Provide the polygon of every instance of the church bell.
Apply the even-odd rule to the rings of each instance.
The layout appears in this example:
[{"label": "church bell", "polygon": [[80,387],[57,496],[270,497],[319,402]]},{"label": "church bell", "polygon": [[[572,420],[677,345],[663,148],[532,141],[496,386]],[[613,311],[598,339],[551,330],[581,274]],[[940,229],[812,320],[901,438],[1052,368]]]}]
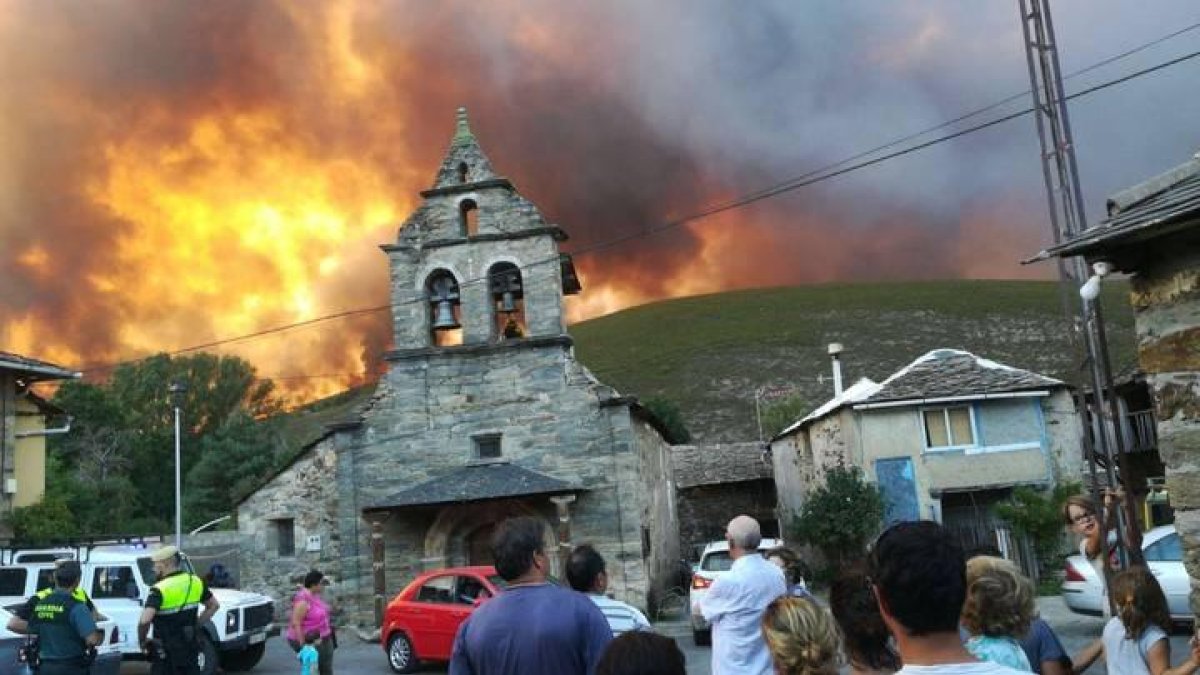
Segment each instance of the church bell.
[{"label": "church bell", "polygon": [[511,290],[505,290],[502,294],[501,299],[500,312],[507,314],[513,313],[517,311],[514,295]]},{"label": "church bell", "polygon": [[436,313],[433,325],[433,329],[456,329],[461,327],[461,324],[456,320],[453,309],[452,303],[448,300],[442,300],[436,303]]}]

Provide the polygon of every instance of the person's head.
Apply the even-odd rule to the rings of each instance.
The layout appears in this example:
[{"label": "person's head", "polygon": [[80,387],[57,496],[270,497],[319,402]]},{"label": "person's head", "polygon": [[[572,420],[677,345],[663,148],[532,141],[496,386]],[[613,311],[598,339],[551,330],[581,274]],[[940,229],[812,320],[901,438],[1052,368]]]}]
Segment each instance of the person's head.
[{"label": "person's head", "polygon": [[622,634],[609,643],[596,666],[595,675],[686,675],[685,656],[672,638],[646,631],[631,631]]},{"label": "person's head", "polygon": [[879,607],[864,570],[860,568],[854,568],[836,577],[830,589],[830,610],[842,633],[845,653],[849,660],[860,667],[878,671],[888,670],[895,671],[900,669],[900,660],[889,642],[890,634],[879,612]]},{"label": "person's head", "polygon": [[726,540],[729,545],[731,557],[736,558],[746,553],[756,551],[762,539],[759,523],[752,517],[745,515],[739,515],[729,522],[726,529]]},{"label": "person's head", "polygon": [[983,635],[991,637],[1008,637],[1020,640],[1028,631],[1035,612],[1035,595],[1033,585],[1012,562],[999,557],[977,556],[967,562],[967,596],[963,607],[961,619],[962,626],[973,635]]},{"label": "person's head", "polygon": [[64,589],[72,589],[79,584],[81,577],[81,568],[78,562],[71,560],[65,560],[56,563],[53,573],[54,580],[57,587]]},{"label": "person's head", "polygon": [[587,593],[603,593],[607,587],[607,579],[605,562],[603,558],[591,545],[583,544],[573,549],[566,566],[566,575],[569,585],[576,591]]},{"label": "person's head", "polygon": [[316,643],[320,640],[320,632],[316,630],[309,630],[305,635],[305,644],[312,645]]},{"label": "person's head", "polygon": [[1076,534],[1082,536],[1087,536],[1094,532],[1100,525],[1098,521],[1098,510],[1094,501],[1085,495],[1072,495],[1065,500],[1061,511],[1064,523]]},{"label": "person's head", "polygon": [[324,591],[325,579],[325,575],[318,570],[313,569],[306,574],[303,580],[303,587],[311,592],[318,593]]},{"label": "person's head", "polygon": [[1126,630],[1126,637],[1137,640],[1149,625],[1156,625],[1168,633],[1172,627],[1169,611],[1163,591],[1154,575],[1144,566],[1133,566],[1113,576],[1111,592],[1117,610],[1117,614]]},{"label": "person's head", "polygon": [[164,576],[178,569],[181,557],[178,549],[174,546],[169,545],[161,547],[150,554],[156,575],[160,579]]},{"label": "person's head", "polygon": [[507,581],[512,581],[528,575],[534,580],[544,580],[549,572],[550,561],[544,550],[544,540],[545,526],[542,520],[532,517],[519,517],[503,521],[497,528],[492,539],[492,550],[495,568],[500,576]]},{"label": "person's head", "polygon": [[773,601],[767,608],[762,619],[762,632],[777,672],[781,675],[832,675],[838,672],[840,648],[840,641],[837,627],[828,612],[808,599],[784,596]]},{"label": "person's head", "polygon": [[787,547],[781,546],[769,550],[763,554],[765,558],[783,570],[789,583],[794,584],[805,582],[805,572],[803,563],[797,554]]},{"label": "person's head", "polygon": [[878,601],[880,612],[893,634],[902,633],[906,636],[918,638],[943,633],[957,633],[960,614],[966,593],[965,562],[962,549],[939,524],[930,520],[895,524],[881,534],[868,555],[868,573]]}]

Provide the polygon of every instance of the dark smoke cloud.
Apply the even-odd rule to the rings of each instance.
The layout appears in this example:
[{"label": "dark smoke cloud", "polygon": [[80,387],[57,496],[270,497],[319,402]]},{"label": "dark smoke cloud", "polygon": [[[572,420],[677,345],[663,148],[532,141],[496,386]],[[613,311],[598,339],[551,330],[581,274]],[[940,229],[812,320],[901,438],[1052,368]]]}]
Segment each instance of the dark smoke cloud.
[{"label": "dark smoke cloud", "polygon": [[[267,110],[280,121],[276,141],[321,162],[359,166],[384,177],[399,200],[427,187],[450,135],[454,107],[465,104],[493,164],[573,236],[568,248],[580,251],[782,180],[1024,89],[1026,75],[1014,3],[755,2],[585,2],[169,3],[131,0],[100,4],[13,1],[0,19],[0,264],[0,313],[33,324],[41,342],[65,346],[90,360],[131,356],[120,329],[131,325],[180,326],[167,349],[225,335],[204,305],[231,299],[167,294],[152,308],[127,302],[137,271],[113,269],[117,242],[144,232],[99,204],[88,188],[111,171],[105,150],[126,141],[170,147],[186,140],[200,118]],[[1035,135],[1028,119],[623,247],[578,257],[589,288],[614,287],[645,299],[698,290],[835,280],[1050,275],[1051,269],[1021,269],[1015,262],[1047,241]],[[1088,202],[1097,206],[1105,194],[1178,163],[1200,144],[1194,64],[1078,102],[1073,109]],[[1194,2],[1156,2],[1154,13],[1126,3],[1071,0],[1054,5],[1068,72],[1197,20]],[[323,312],[385,303],[386,262],[371,245],[393,235],[395,226],[369,222],[365,208],[350,215],[360,229],[347,240],[347,263],[331,276],[314,276],[313,293]],[[305,371],[324,372],[362,368],[343,348],[349,335],[372,368],[387,339],[386,320],[362,319],[289,341]],[[266,286],[280,283],[274,259],[234,248],[202,252]],[[1194,35],[1071,83],[1085,86],[1184,51]],[[336,54],[353,53],[370,74],[368,96],[345,97]],[[289,322],[287,311],[264,307],[258,327]],[[20,260],[38,245],[48,254],[40,268]],[[90,279],[115,277],[117,289],[99,293]],[[342,204],[362,196],[348,183]]]}]

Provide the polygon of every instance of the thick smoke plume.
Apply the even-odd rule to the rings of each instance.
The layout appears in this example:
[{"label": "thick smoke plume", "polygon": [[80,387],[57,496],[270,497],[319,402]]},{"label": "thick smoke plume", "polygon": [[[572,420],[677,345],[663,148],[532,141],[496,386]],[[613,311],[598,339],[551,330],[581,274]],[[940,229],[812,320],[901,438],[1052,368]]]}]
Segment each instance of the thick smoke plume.
[{"label": "thick smoke plume", "polygon": [[[78,366],[110,362],[387,302],[385,257],[378,251],[429,184],[452,131],[454,108],[464,104],[492,163],[571,235],[586,292],[568,308],[575,320],[660,298],[742,287],[846,280],[1050,275],[1015,264],[1046,241],[1032,121],[1020,122],[895,162],[612,248],[589,252],[593,247],[781,180],[1024,88],[1024,68],[1014,8],[962,9],[955,3],[883,8],[876,3],[838,3],[815,11],[791,2],[731,3],[559,2],[238,2],[174,3],[128,0],[99,4],[8,0],[0,12],[0,336],[0,347]],[[376,371],[389,337],[381,312],[229,345],[301,397],[329,393]],[[1146,141],[1144,155],[1091,176],[1108,191],[1181,160],[1169,151],[1199,144],[1192,99],[1159,113],[1164,140]],[[1107,135],[1129,121],[1109,108],[1082,108],[1079,135]],[[1064,44],[1087,26],[1070,16],[1103,14],[1078,0],[1059,7]],[[1138,32],[1152,38],[1184,20],[1186,2],[1168,6]],[[1111,53],[1082,40],[1079,64]]]}]

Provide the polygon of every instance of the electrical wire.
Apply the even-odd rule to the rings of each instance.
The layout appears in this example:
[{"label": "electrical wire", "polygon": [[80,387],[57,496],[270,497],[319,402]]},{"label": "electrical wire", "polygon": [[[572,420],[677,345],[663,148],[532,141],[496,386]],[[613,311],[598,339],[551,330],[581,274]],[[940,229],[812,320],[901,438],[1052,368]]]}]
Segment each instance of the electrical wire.
[{"label": "electrical wire", "polygon": [[[741,208],[776,196],[873,166],[1020,118],[1034,111],[1030,107],[892,152],[859,162],[853,161],[926,134],[996,108],[1028,93],[1026,91],[938,125],[776,184],[699,210],[690,214],[573,251],[570,255],[582,255],[606,250],[633,240],[653,235],[719,214]],[[264,337],[343,318],[371,314],[405,305],[426,302],[422,297],[400,303],[348,310],[228,338],[220,339],[167,352],[170,357]],[[1064,100],[1074,100],[1199,57],[1200,51],[1195,51],[1067,95]],[[1181,34],[1200,27],[1197,23],[1073,73],[1079,75],[1143,50]],[[111,363],[86,366],[79,370],[89,374],[139,362],[147,357]],[[560,264],[561,258],[556,255],[522,265],[523,270],[547,264]],[[489,281],[487,276],[460,281],[460,287]]]}]

